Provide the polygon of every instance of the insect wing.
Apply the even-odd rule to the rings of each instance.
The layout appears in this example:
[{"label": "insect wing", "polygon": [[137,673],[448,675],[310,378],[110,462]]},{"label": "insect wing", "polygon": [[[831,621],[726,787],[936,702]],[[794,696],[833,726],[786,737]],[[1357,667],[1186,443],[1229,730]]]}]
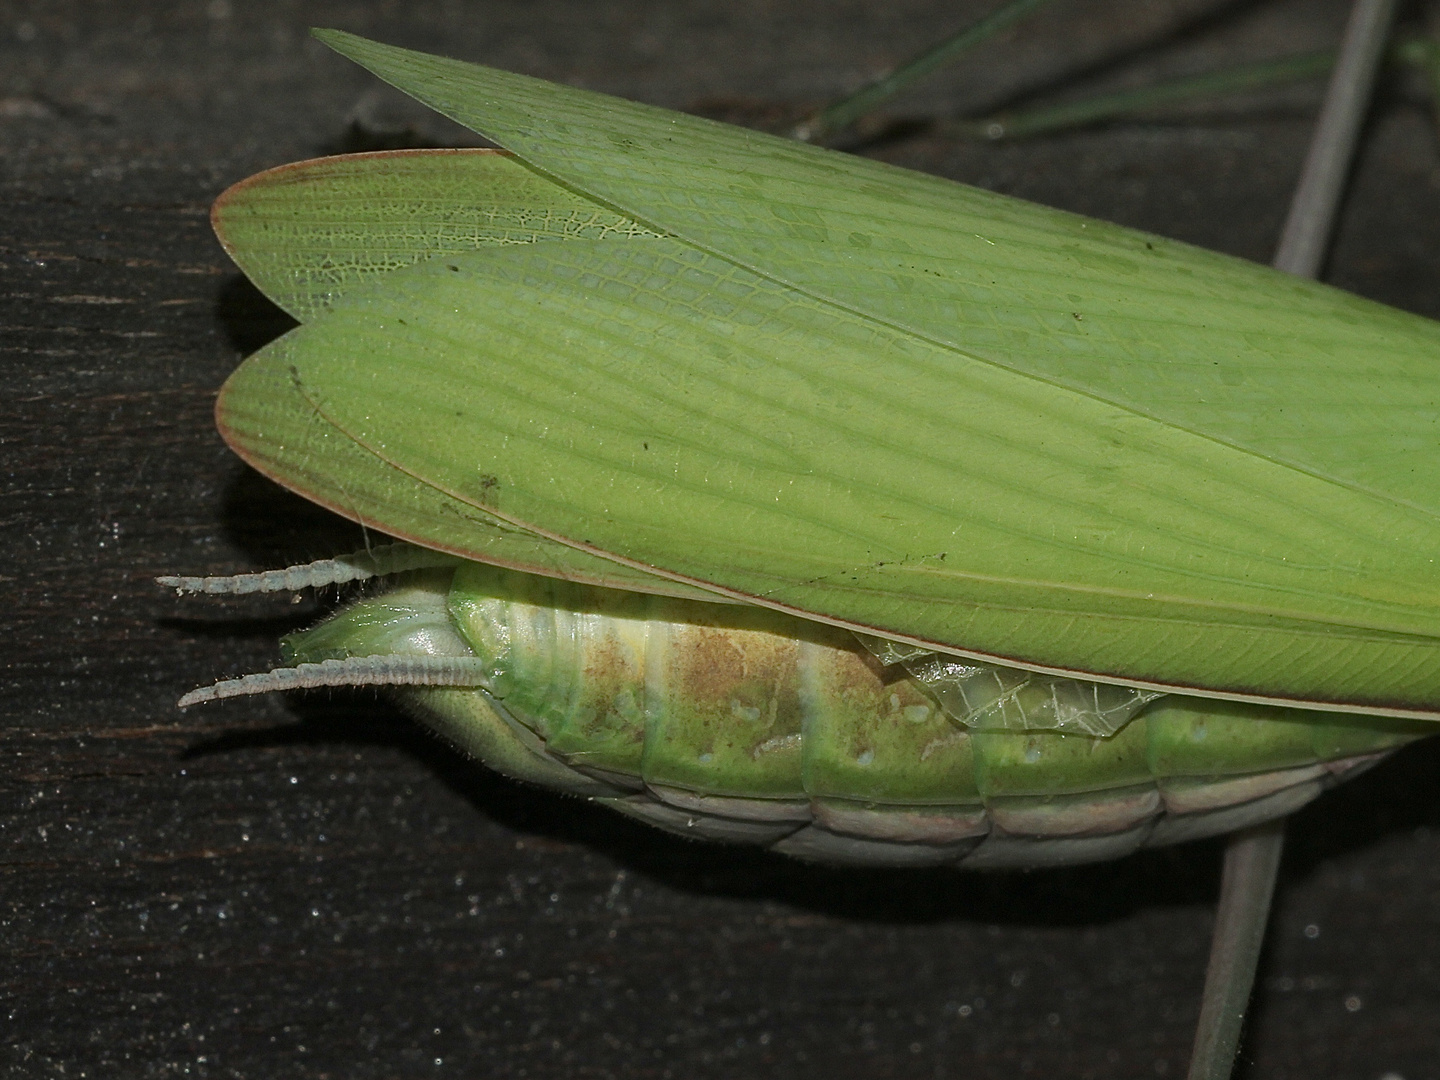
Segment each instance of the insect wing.
[{"label": "insect wing", "polygon": [[[1428,570],[1428,516],[988,363],[806,298],[790,288],[669,238],[523,245],[423,262],[356,291],[261,355],[293,377],[311,408],[358,445],[448,496],[519,526],[758,600],[886,634],[1087,674],[1385,709],[1434,700],[1436,642],[1405,629],[1411,603]],[[1388,573],[1366,572],[1367,557],[1388,543]],[[233,421],[230,435],[244,454],[253,432]],[[1394,570],[1409,561],[1414,576],[1401,588]],[[1276,552],[1306,553],[1310,564],[1297,566]],[[1339,574],[1324,553],[1355,568]],[[1227,577],[1226,565],[1253,567]]]},{"label": "insect wing", "polygon": [[1314,476],[1440,514],[1440,472],[1435,431],[1440,402],[1440,324],[1239,259],[934,177],[735,127],[488,68],[387,46],[335,31],[318,31],[322,40],[417,99],[505,146],[534,168],[629,216],[828,303],[938,343],[965,357],[1043,379]]},{"label": "insect wing", "polygon": [[[428,259],[491,247],[559,239],[654,235],[634,223],[548,181],[503,152],[490,150],[422,150],[382,152],[313,160],[271,169],[232,186],[216,202],[211,219],[227,251],[267,297],[301,321],[318,319],[347,292],[368,286],[395,270]],[[590,555],[503,522],[475,507],[447,497],[344,436],[316,408],[285,361],[289,345],[283,342],[254,356],[228,385],[216,408],[221,429],[252,465],[273,479],[354,520],[419,543],[499,565],[587,583],[715,601],[724,597]]]},{"label": "insect wing", "polygon": [[307,327],[301,326],[249,358],[226,383],[216,404],[217,423],[230,446],[262,474],[351,520],[421,545],[499,566],[590,584],[724,603],[733,601],[710,590],[651,574],[543,537],[454,497],[399,468],[384,455],[354,440],[328,418],[291,360],[305,349]]},{"label": "insect wing", "polygon": [[[1433,436],[1435,325],[1241,262],[941,181],[629,103],[326,32],[326,40],[426,102],[508,144],[531,165],[677,239],[549,244],[397,270],[308,344],[302,382],[309,407],[404,474],[535,533],[771,604],[890,636],[1044,669],[1249,697],[1340,704],[1373,711],[1427,711],[1437,699]],[[531,379],[488,414],[475,395],[457,408],[448,383]],[[326,348],[348,356],[348,403],[315,365]],[[231,425],[238,450],[265,436]],[[425,391],[394,395],[397,380]]]},{"label": "insect wing", "polygon": [[252,176],[225,190],[212,208],[212,225],[228,253],[264,295],[301,322],[314,318],[344,292],[401,267],[427,259],[492,247],[554,239],[654,235],[637,223],[547,179],[502,150],[466,149],[389,151],[315,159],[281,166]]}]

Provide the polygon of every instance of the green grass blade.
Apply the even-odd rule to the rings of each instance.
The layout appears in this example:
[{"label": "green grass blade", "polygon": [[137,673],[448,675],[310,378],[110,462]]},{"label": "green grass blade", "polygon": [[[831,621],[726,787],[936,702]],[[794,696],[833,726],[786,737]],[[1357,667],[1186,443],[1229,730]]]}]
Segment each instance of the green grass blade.
[{"label": "green grass blade", "polygon": [[1045,4],[1050,0],[1012,0],[976,23],[955,34],[863,88],[825,107],[815,118],[797,128],[796,137],[806,141],[817,142],[848,126],[886,100],[956,59]]},{"label": "green grass blade", "polygon": [[1326,50],[1253,63],[1083,99],[963,122],[957,128],[973,137],[993,139],[1029,137],[1052,131],[1079,127],[1180,102],[1236,93],[1319,77],[1328,73],[1335,63],[1336,50]]}]

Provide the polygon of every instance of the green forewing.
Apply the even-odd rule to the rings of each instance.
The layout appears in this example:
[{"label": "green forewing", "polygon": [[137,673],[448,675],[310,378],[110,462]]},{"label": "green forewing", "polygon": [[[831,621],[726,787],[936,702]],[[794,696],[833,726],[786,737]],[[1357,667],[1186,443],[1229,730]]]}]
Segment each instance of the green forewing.
[{"label": "green forewing", "polygon": [[1000,368],[834,308],[673,239],[542,243],[423,262],[354,292],[262,354],[302,385],[307,406],[372,453],[455,499],[582,544],[774,604],[948,647],[1116,678],[1380,708],[1421,708],[1440,697],[1440,606],[1432,568],[1433,520],[1422,512],[1153,421],[1089,396]]},{"label": "green forewing", "polygon": [[808,293],[992,364],[1050,381],[1307,472],[1440,513],[1440,325],[1245,261],[934,177],[715,122],[497,70],[388,46],[336,31],[318,31],[323,41],[413,97],[493,140],[568,186],[641,221]]},{"label": "green forewing", "polygon": [[468,149],[391,151],[316,159],[273,168],[237,183],[221,195],[212,211],[212,222],[228,253],[265,296],[303,323],[338,297],[358,284],[423,259],[496,246],[570,237],[641,236],[650,233],[640,225],[560,186],[500,151]]},{"label": "green forewing", "polygon": [[[656,235],[535,173],[501,150],[399,150],[319,159],[271,169],[230,187],[215,204],[211,219],[228,252],[268,298],[301,321],[313,319],[345,293],[394,270],[427,259],[490,247],[566,238],[639,237]],[[527,532],[419,482],[337,431],[308,402],[289,369],[266,352],[255,356],[229,384],[218,406],[220,424],[252,464],[265,474],[352,519],[420,543],[502,565],[563,578],[701,599],[722,600],[717,594],[635,570]]]},{"label": "green forewing", "polygon": [[217,420],[231,446],[261,473],[350,519],[407,540],[492,564],[569,580],[715,602],[728,599],[708,590],[647,573],[522,529],[402,471],[385,458],[353,440],[318,412],[290,363],[292,339],[289,334],[248,359],[227,382],[217,403]]},{"label": "green forewing", "polygon": [[[913,173],[586,92],[325,32],[324,39],[401,88],[501,143],[563,187],[669,238],[567,234],[525,245],[484,243],[345,285],[291,285],[312,321],[261,354],[297,391],[264,407],[287,413],[291,425],[322,422],[438,498],[482,509],[513,526],[766,602],[899,637],[1038,666],[1221,693],[1423,711],[1440,707],[1440,587],[1435,573],[1440,335],[1433,323],[1230,258]],[[309,443],[281,453],[250,420],[242,373],[228,394],[237,447],[330,470]],[[280,242],[270,277],[292,282],[317,253]],[[537,172],[515,173],[516,190],[535,191]],[[294,233],[309,219],[297,198]]]}]

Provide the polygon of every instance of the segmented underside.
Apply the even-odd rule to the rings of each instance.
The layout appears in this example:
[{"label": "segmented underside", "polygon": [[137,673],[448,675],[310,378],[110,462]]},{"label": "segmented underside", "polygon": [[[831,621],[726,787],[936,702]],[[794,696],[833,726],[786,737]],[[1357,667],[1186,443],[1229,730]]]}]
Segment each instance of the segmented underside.
[{"label": "segmented underside", "polygon": [[296,662],[374,655],[478,657],[485,672],[483,688],[407,688],[399,692],[432,727],[500,772],[595,800],[665,829],[696,838],[757,844],[815,861],[885,865],[1037,866],[1108,859],[1146,847],[1221,833],[1291,812],[1334,782],[1431,729],[1423,723],[1234,704],[1050,677],[913,650],[760,609],[593,588],[470,564],[412,575],[390,591],[363,599],[320,626],[286,640],[287,653]]}]

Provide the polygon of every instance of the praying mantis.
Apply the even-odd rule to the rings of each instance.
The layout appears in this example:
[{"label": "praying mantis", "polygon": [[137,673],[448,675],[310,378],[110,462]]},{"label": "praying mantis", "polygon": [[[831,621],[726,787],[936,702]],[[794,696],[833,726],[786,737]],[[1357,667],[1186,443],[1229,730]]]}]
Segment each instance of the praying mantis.
[{"label": "praying mantis", "polygon": [[[1412,714],[1420,713],[1423,709],[1423,701],[1421,697],[1414,698],[1414,701],[1407,700],[1405,704],[1399,708],[1391,708],[1391,711],[1403,711],[1403,713]],[[1144,675],[1143,670],[1141,675],[1130,675],[1130,683],[1136,683],[1144,685],[1152,685],[1164,681],[1156,675]],[[968,1017],[974,1009],[973,1005],[959,1004],[955,1006],[958,1017]],[[1061,671],[1073,670],[1073,667],[1067,667],[1066,663],[1062,660],[1056,660],[1045,666],[1052,670]],[[841,615],[836,618],[840,618],[842,622],[855,622],[854,616]],[[1024,980],[1021,975],[1020,981],[1016,982],[1012,978],[1012,988],[1018,989]],[[798,222],[802,229],[807,224],[804,222]],[[1081,321],[1080,314],[1075,314],[1076,320]],[[1164,667],[1157,670],[1149,670],[1150,671],[1164,671]],[[962,1009],[971,1009],[971,1012],[966,1012]],[[1309,700],[1309,698],[1302,697],[1300,700]],[[297,379],[297,384],[305,380]],[[981,236],[980,240],[985,240],[984,236]],[[1251,693],[1250,696],[1253,697],[1257,694]],[[1378,690],[1373,693],[1382,693]],[[955,642],[949,642],[949,644],[955,644]],[[1390,691],[1385,691],[1385,693],[1390,693]],[[1300,691],[1302,694],[1306,691]],[[924,637],[924,635],[917,635]]]}]

